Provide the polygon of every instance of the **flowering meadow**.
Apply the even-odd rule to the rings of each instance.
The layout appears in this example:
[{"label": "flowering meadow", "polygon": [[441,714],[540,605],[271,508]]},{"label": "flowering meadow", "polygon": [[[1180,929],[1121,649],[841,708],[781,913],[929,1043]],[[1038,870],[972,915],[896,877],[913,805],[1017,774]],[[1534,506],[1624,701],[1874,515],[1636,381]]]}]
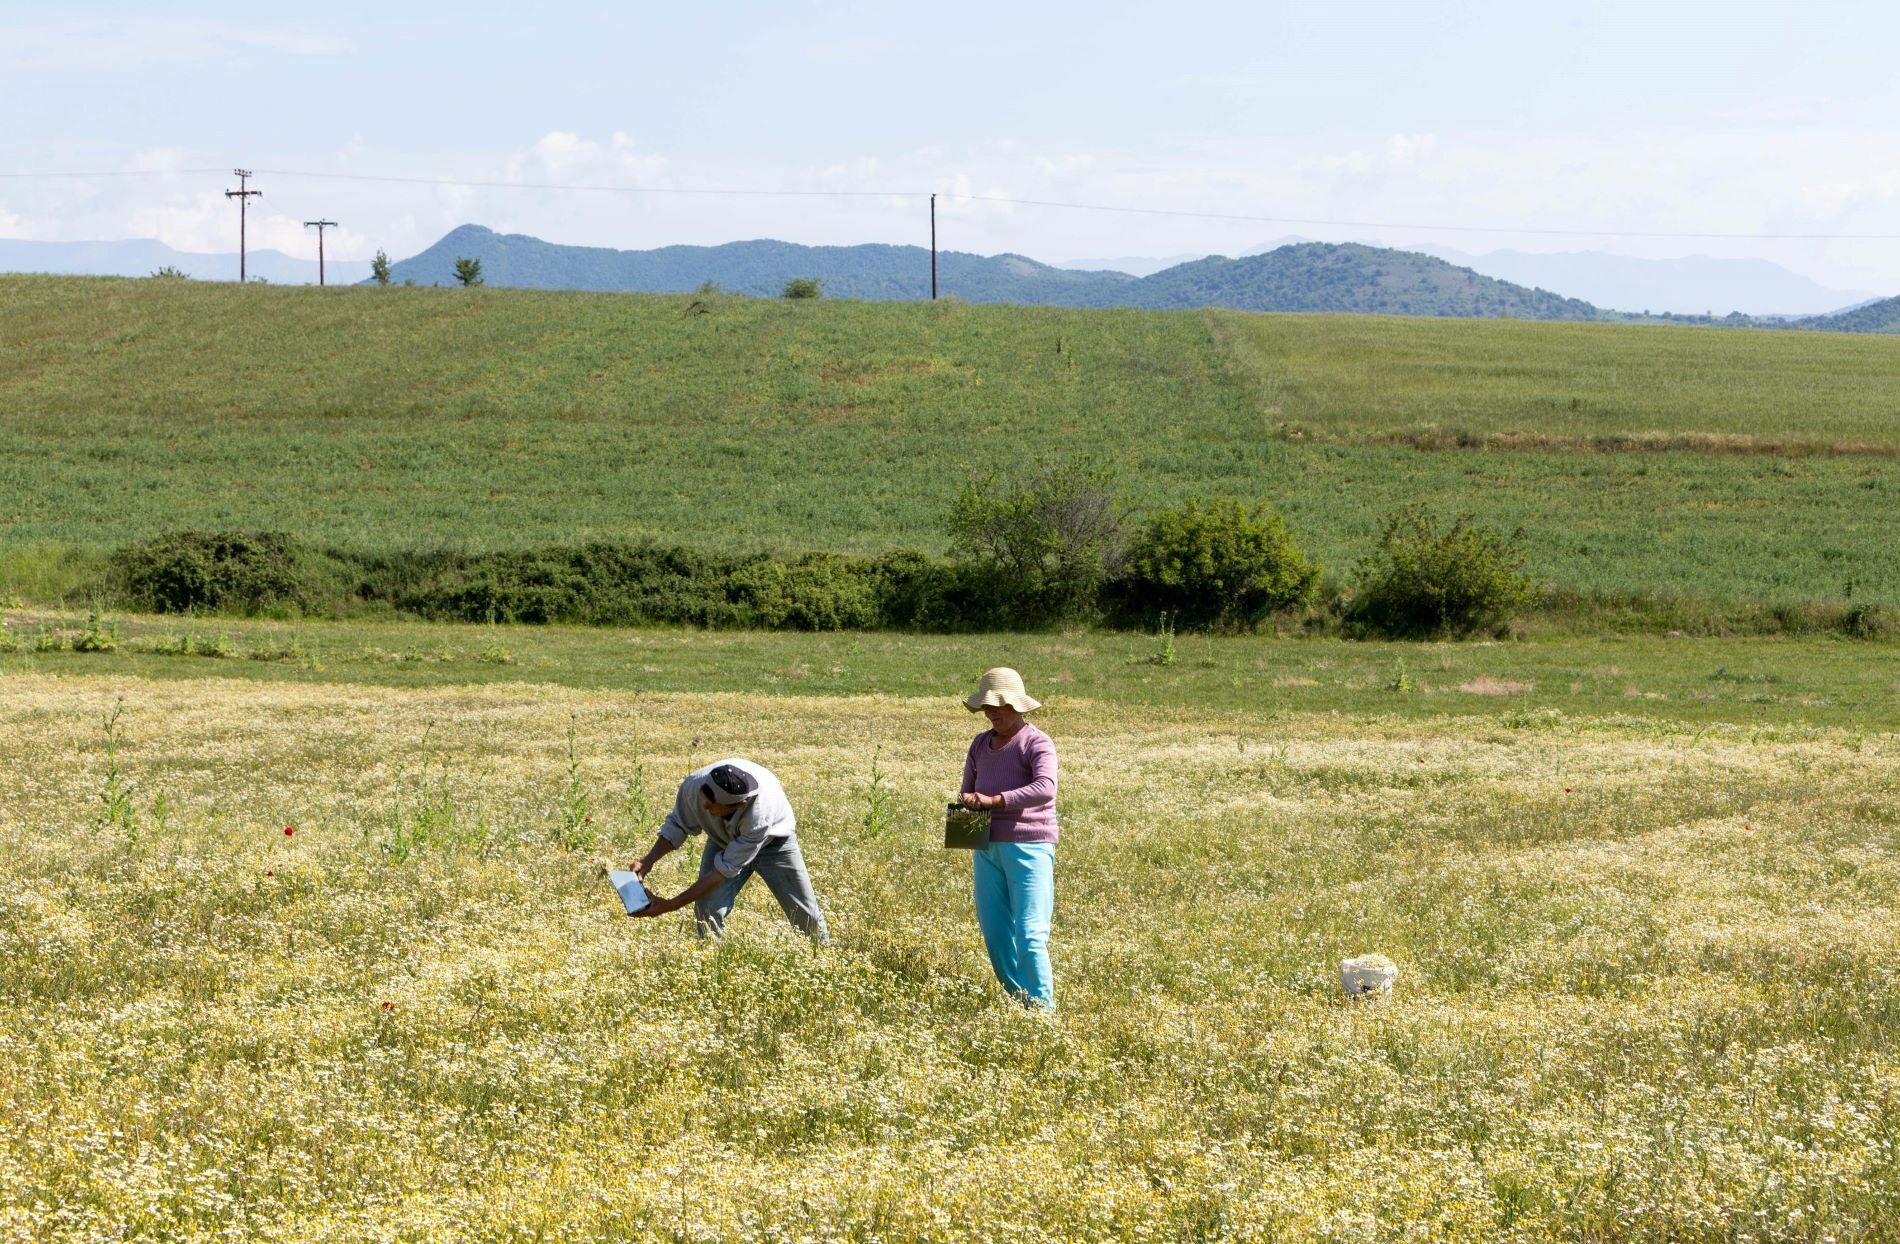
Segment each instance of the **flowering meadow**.
[{"label": "flowering meadow", "polygon": [[[638,693],[519,683],[409,688],[0,669],[0,1240],[582,1240],[1881,1241],[1900,1234],[1900,735],[1837,724],[1714,722],[1561,711],[1423,716],[1129,705],[1055,691],[1042,718],[1063,760],[1053,1016],[1020,1010],[994,986],[969,906],[969,857],[940,850],[940,811],[975,725],[955,696]],[[688,766],[737,753],[770,765],[785,782],[835,943],[814,949],[789,929],[761,884],[747,887],[723,945],[697,941],[688,914],[630,922],[594,863],[637,856]],[[1349,1004],[1338,995],[1338,961],[1365,952],[1399,964],[1392,996]],[[657,870],[656,890],[684,888],[696,857],[681,851]]]}]

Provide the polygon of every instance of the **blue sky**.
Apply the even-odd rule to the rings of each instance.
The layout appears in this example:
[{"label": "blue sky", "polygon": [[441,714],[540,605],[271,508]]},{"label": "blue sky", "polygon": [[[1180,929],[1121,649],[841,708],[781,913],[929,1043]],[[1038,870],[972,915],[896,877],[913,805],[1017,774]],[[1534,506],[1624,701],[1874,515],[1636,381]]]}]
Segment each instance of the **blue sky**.
[{"label": "blue sky", "polygon": [[[185,250],[233,250],[228,168],[268,169],[252,219],[254,244],[315,251],[302,219],[335,217],[332,255],[409,254],[465,220],[568,242],[627,247],[772,236],[813,243],[926,240],[922,203],[882,192],[938,193],[945,246],[1046,258],[1239,252],[1287,234],[1403,245],[1763,256],[1839,285],[1900,290],[1900,240],[1567,236],[1515,230],[1900,235],[1900,89],[1889,63],[1900,38],[1900,5],[1822,0],[1811,3],[1185,3],[971,4],[938,8],[870,4],[538,5],[0,4],[0,172],[92,176],[0,178],[0,236],[53,239],[157,237]],[[476,188],[292,177],[287,173],[505,183],[849,191],[853,196],[785,198]],[[1065,201],[1351,225],[1076,212],[984,201],[986,197]]]}]

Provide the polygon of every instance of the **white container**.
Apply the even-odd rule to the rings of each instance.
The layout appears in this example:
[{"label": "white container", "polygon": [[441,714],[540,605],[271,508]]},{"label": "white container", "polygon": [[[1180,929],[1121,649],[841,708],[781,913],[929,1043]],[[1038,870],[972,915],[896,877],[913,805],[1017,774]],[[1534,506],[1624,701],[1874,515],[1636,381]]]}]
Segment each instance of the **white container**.
[{"label": "white container", "polygon": [[1342,990],[1347,997],[1355,999],[1375,995],[1391,994],[1397,970],[1394,962],[1382,955],[1372,954],[1342,960],[1340,964],[1340,980]]}]

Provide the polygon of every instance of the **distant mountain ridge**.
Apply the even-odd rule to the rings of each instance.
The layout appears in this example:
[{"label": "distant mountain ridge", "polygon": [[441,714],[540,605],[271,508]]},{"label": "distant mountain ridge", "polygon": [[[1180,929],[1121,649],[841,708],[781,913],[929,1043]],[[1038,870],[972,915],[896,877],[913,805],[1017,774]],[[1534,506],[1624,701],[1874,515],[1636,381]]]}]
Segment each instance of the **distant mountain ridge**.
[{"label": "distant mountain ridge", "polygon": [[1812,317],[1798,321],[1795,326],[1814,330],[1856,333],[1900,333],[1900,295],[1863,304],[1832,315]]},{"label": "distant mountain ridge", "polygon": [[[1182,309],[1216,306],[1247,310],[1578,320],[1600,320],[1605,314],[1586,302],[1497,280],[1425,255],[1350,244],[1305,243],[1238,259],[1213,256],[1137,278],[1121,272],[1064,270],[1011,253],[988,257],[953,251],[938,252],[939,290],[968,301],[1087,307]],[[709,281],[728,291],[758,296],[775,296],[793,278],[820,278],[829,297],[915,301],[930,297],[929,251],[919,247],[876,244],[842,247],[811,247],[769,240],[631,251],[554,244],[465,224],[423,252],[392,266],[392,280],[450,285],[456,258],[480,259],[484,279],[492,285],[639,292],[689,292]]]},{"label": "distant mountain ridge", "polygon": [[1506,250],[1474,255],[1428,243],[1413,249],[1507,281],[1558,289],[1601,306],[1632,313],[1672,313],[1676,315],[1724,315],[1738,311],[1748,316],[1793,318],[1834,313],[1870,297],[1865,291],[1832,289],[1772,262],[1760,259],[1699,256],[1653,259],[1594,252],[1530,253]]},{"label": "distant mountain ridge", "polygon": [[[238,253],[199,253],[179,251],[154,239],[72,242],[0,239],[0,271],[62,275],[105,275],[143,277],[163,268],[174,268],[200,280],[237,281],[240,267]],[[318,263],[270,249],[250,249],[244,266],[247,276],[282,284],[317,284],[319,277]],[[368,277],[369,262],[330,259],[325,265],[325,277],[331,284],[349,284]]]},{"label": "distant mountain ridge", "polygon": [[[1505,250],[1471,254],[1432,242],[1393,248],[1428,255],[1509,283],[1548,290],[1619,312],[1635,314],[1718,317],[1737,312],[1754,317],[1791,319],[1839,313],[1878,299],[1862,290],[1830,288],[1807,276],[1764,259],[1699,256],[1648,258],[1599,252],[1524,252]],[[1108,269],[1142,277],[1204,256],[1177,255],[1165,258],[1130,256],[1059,263],[1065,269]],[[1315,239],[1290,235],[1242,252],[1249,257]]]},{"label": "distant mountain ridge", "polygon": [[[462,225],[422,252],[391,265],[392,281],[452,285],[456,258],[479,258],[484,281],[490,285],[620,292],[689,292],[710,281],[729,292],[761,296],[778,296],[788,280],[804,277],[821,279],[826,296],[872,300],[912,300],[930,297],[929,252],[920,247],[877,244],[814,247],[772,240],[741,241],[714,246],[675,245],[649,250],[623,250],[555,244],[522,234],[500,234],[479,225]],[[1017,255],[984,256],[947,251],[938,253],[941,288],[972,301],[1054,301],[1054,290],[1099,279],[1120,284],[1134,281],[1124,274],[1066,272]]]},{"label": "distant mountain ridge", "polygon": [[[1052,266],[1015,254],[984,256],[947,250],[937,256],[941,291],[968,301],[1091,307],[1185,309],[1212,306],[1246,310],[1569,320],[1660,321],[1734,328],[1784,328],[1865,333],[1900,333],[1900,298],[1870,299],[1823,314],[1774,316],[1616,310],[1454,264],[1456,253],[1413,251],[1287,238],[1238,258],[1208,255],[1138,276],[1123,271]],[[921,247],[874,244],[818,247],[768,240],[632,251],[564,245],[464,224],[419,254],[392,265],[395,281],[452,285],[455,258],[480,258],[489,284],[605,291],[686,292],[710,281],[731,292],[775,297],[793,277],[818,277],[828,296],[872,300],[921,300],[930,294],[929,252]],[[0,239],[0,271],[139,277],[169,266],[202,280],[236,280],[237,255],[183,253],[154,240],[64,243]],[[1781,281],[1789,302],[1840,295],[1772,264],[1696,258],[1685,262],[1628,260],[1648,280],[1675,264],[1683,271],[1719,270],[1732,280],[1756,265]],[[285,284],[315,283],[317,264],[272,250],[253,250],[248,259],[250,275]],[[366,261],[330,261],[327,274],[334,285],[368,279]],[[1521,256],[1502,252],[1472,258],[1474,263],[1500,259],[1625,262],[1618,256]]]}]

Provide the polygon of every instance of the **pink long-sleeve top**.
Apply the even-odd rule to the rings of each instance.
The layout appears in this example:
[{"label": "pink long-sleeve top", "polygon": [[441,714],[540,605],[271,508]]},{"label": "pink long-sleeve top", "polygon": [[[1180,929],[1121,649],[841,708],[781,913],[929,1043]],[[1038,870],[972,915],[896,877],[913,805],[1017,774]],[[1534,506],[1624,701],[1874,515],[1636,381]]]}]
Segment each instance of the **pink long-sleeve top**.
[{"label": "pink long-sleeve top", "polygon": [[1037,727],[1026,722],[1001,747],[992,747],[994,732],[985,730],[972,741],[966,759],[960,792],[1002,796],[1002,806],[991,811],[991,841],[1026,843],[1058,841],[1055,801],[1057,790],[1057,756],[1051,739]]}]

